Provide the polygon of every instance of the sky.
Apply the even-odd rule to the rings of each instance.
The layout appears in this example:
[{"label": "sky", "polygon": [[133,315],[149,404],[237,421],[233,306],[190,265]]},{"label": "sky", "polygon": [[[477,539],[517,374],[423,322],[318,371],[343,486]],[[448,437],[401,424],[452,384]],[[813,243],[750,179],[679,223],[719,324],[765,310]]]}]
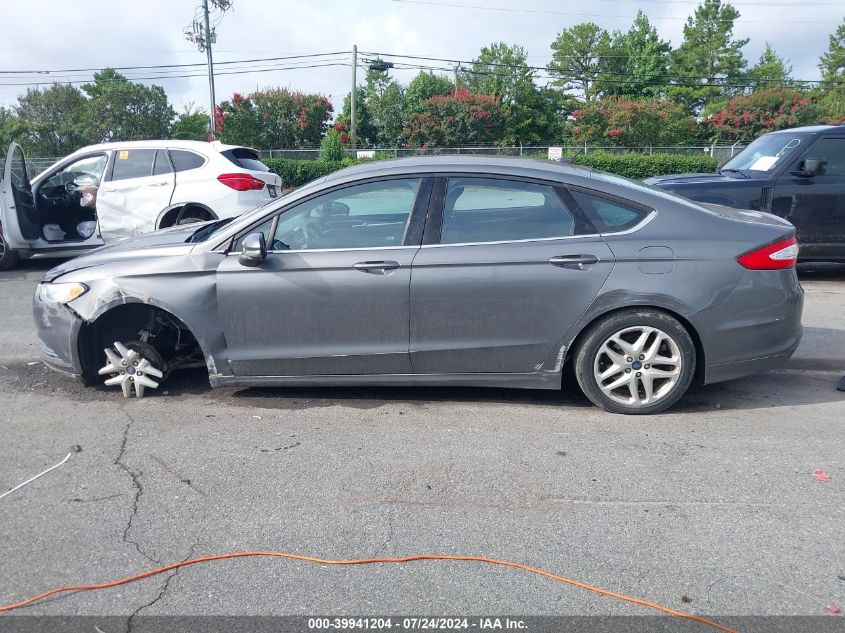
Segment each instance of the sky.
[{"label": "sky", "polygon": [[[218,103],[236,92],[246,93],[273,85],[328,95],[338,111],[351,84],[351,48],[356,43],[362,60],[374,57],[375,53],[472,60],[482,47],[498,40],[525,47],[530,65],[543,66],[551,60],[550,44],[561,30],[589,20],[608,30],[627,30],[638,9],[644,10],[662,37],[676,46],[681,42],[684,21],[699,2],[693,0],[407,0],[232,0],[231,8],[223,14],[215,12],[217,39],[214,49],[215,63],[322,53],[339,53],[318,58],[217,65],[216,85]],[[12,105],[27,86],[8,85],[30,82],[83,81],[91,78],[90,68],[204,63],[205,55],[184,38],[183,30],[191,23],[200,0],[28,0],[24,2],[3,1],[0,25],[0,104]],[[751,39],[743,53],[753,64],[769,41],[779,54],[789,59],[796,79],[819,79],[818,58],[827,48],[829,36],[845,18],[844,0],[737,0],[732,3],[742,14],[735,26],[735,37]],[[191,73],[194,77],[163,77],[143,82],[163,85],[177,111],[192,103],[207,108],[209,98],[204,65],[179,69],[122,71],[130,78]],[[394,77],[406,84],[420,70],[409,68],[391,71]],[[77,73],[21,74],[7,71],[49,71],[79,69]],[[449,63],[393,59],[407,63],[449,67]],[[241,73],[261,67],[265,72]]]}]

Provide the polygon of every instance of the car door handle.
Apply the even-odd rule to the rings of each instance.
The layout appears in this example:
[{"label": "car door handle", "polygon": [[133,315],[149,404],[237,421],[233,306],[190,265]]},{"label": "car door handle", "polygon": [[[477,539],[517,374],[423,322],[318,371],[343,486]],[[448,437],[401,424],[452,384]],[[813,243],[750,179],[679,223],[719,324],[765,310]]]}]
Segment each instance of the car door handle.
[{"label": "car door handle", "polygon": [[554,266],[571,269],[580,270],[587,270],[591,268],[600,261],[598,257],[594,255],[582,254],[577,255],[553,256],[547,261]]},{"label": "car door handle", "polygon": [[399,262],[393,261],[367,261],[353,264],[352,268],[361,272],[384,275],[391,271],[398,269],[400,266]]},{"label": "car door handle", "polygon": [[151,183],[150,186],[158,187],[167,185],[170,183],[167,181],[163,181],[159,182]]}]

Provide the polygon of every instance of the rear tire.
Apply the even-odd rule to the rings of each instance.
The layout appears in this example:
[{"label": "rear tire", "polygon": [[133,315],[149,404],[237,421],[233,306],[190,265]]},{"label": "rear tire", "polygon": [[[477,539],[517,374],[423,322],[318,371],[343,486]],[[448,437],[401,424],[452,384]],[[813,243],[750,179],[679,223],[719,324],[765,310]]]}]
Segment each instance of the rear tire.
[{"label": "rear tire", "polygon": [[660,412],[675,404],[686,392],[695,373],[696,357],[695,345],[688,331],[678,320],[663,312],[652,309],[627,309],[606,316],[591,325],[576,351],[573,361],[577,381],[585,394],[593,403],[609,412],[633,415],[640,415]]},{"label": "rear tire", "polygon": [[9,247],[2,235],[2,226],[0,226],[0,271],[12,269],[18,264],[19,260],[17,252]]}]

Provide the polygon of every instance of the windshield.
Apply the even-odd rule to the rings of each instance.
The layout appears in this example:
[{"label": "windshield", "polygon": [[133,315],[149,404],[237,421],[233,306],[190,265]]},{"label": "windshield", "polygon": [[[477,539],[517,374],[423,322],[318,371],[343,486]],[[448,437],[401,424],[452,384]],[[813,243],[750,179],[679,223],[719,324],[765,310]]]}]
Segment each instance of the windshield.
[{"label": "windshield", "polygon": [[805,144],[809,138],[805,135],[780,133],[762,136],[753,142],[746,148],[723,166],[722,170],[749,170],[769,172],[798,152],[800,147]]}]

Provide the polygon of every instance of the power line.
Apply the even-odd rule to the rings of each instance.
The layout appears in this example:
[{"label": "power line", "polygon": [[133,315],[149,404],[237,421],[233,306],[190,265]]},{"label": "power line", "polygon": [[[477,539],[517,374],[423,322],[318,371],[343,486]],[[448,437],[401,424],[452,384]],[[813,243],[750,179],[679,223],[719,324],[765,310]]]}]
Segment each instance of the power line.
[{"label": "power line", "polygon": [[[239,60],[235,60],[216,62],[216,65],[238,64],[271,61],[279,61],[340,55],[348,53],[345,51],[338,51],[336,52],[292,55],[275,57],[269,57]],[[105,70],[105,66],[96,68],[59,69],[53,70],[0,70],[0,74],[40,74],[63,73],[90,72],[99,72]],[[168,68],[184,68],[202,66],[206,66],[206,62],[200,62],[196,63],[170,64],[151,65],[107,67],[117,71],[128,70],[146,70]]]},{"label": "power line", "polygon": [[[297,66],[281,66],[270,68],[264,68],[246,69],[215,72],[215,75],[232,75],[270,72],[284,70],[296,70],[351,65],[347,62],[330,62],[326,63]],[[29,82],[7,83],[0,83],[0,87],[5,86],[32,86],[53,85],[57,83],[74,85],[90,83],[90,79],[83,80],[56,81],[48,82]],[[204,73],[197,72],[192,74],[157,75],[140,77],[131,77],[133,81],[177,79],[200,77],[208,76]]]},{"label": "power line", "polygon": [[[473,4],[462,4],[447,2],[435,2],[427,0],[394,0],[392,1],[408,4],[422,5],[445,8],[475,9],[487,11],[495,11],[511,13],[544,14],[583,17],[619,18],[634,19],[637,16],[625,15],[616,15],[549,10],[489,6]],[[725,18],[718,21],[733,22],[738,21],[754,23],[784,23],[784,20],[759,20],[740,18]],[[830,20],[795,20],[789,19],[787,24],[829,24]],[[677,20],[686,21],[688,17],[668,16],[658,16],[649,20]]]},{"label": "power line", "polygon": [[[470,60],[395,54],[379,52],[366,52],[367,55],[373,55],[403,59],[409,59],[427,61],[444,62],[452,64],[457,63],[472,66],[479,62]],[[516,69],[525,69],[537,72],[554,73],[560,72],[556,68],[548,66],[542,67],[517,64],[509,64],[498,62],[480,62],[480,65]],[[708,76],[679,75],[667,74],[656,74],[650,76],[666,80],[725,81],[724,78]],[[636,77],[635,73],[611,72],[601,72],[602,77]],[[791,83],[802,84],[810,84],[829,83],[822,80],[807,80],[791,79]],[[755,85],[761,82],[784,83],[779,80],[755,79]],[[539,75],[534,77],[541,79],[559,79],[559,76],[544,77]],[[441,68],[430,67],[433,69],[451,72],[452,68]],[[507,73],[498,73],[494,76],[508,77],[513,75]]]}]

